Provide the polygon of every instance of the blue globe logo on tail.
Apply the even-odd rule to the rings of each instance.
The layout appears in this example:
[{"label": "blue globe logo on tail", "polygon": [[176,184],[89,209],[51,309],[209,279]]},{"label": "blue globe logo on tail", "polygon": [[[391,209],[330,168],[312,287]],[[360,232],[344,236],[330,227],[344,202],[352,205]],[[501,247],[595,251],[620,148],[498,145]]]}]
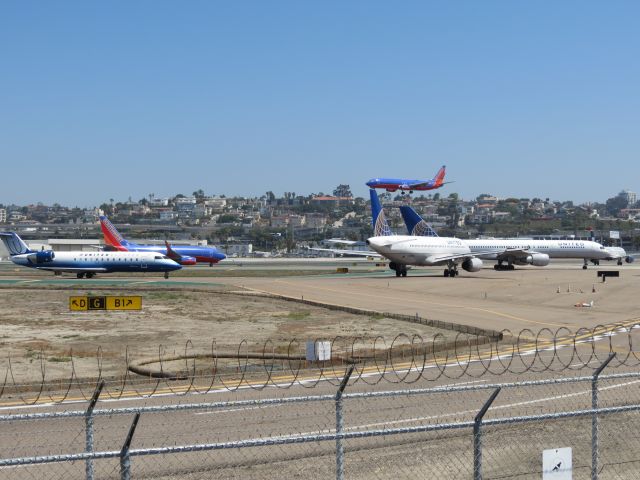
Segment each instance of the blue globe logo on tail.
[{"label": "blue globe logo on tail", "polygon": [[388,224],[383,210],[376,192],[374,189],[370,189],[370,194],[372,214],[372,218],[373,236],[388,236],[392,235],[392,231]]}]

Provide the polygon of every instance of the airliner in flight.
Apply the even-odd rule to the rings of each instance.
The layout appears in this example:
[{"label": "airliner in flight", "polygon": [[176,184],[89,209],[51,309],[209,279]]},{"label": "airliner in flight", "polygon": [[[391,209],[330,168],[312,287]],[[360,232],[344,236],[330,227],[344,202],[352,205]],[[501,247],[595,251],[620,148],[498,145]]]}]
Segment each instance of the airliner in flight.
[{"label": "airliner in flight", "polygon": [[370,180],[365,184],[372,189],[385,189],[386,191],[393,192],[399,189],[403,195],[405,190],[412,194],[414,190],[420,191],[437,189],[450,182],[444,182],[446,166],[442,166],[433,179],[429,180],[404,179],[394,178],[375,178]]},{"label": "airliner in flight", "polygon": [[10,254],[11,261],[18,265],[43,270],[52,271],[57,275],[64,273],[75,273],[78,278],[92,278],[97,273],[128,272],[164,272],[164,277],[168,278],[169,272],[181,269],[181,265],[167,257],[156,252],[95,252],[73,251],[55,252],[51,250],[43,250],[37,251],[29,249],[25,242],[14,232],[0,232],[0,237]]},{"label": "airliner in flight", "polygon": [[444,277],[454,277],[459,274],[458,267],[470,272],[478,272],[482,267],[483,263],[460,239],[434,236],[429,237],[410,235],[393,235],[389,226],[375,190],[370,190],[372,214],[372,221],[374,236],[365,241],[370,247],[381,255],[390,260],[389,267],[395,271],[397,277],[407,277],[407,266],[411,265],[420,266],[445,266]]},{"label": "airliner in flight", "polygon": [[201,246],[174,246],[170,247],[166,241],[164,247],[160,245],[142,245],[132,242],[127,241],[118,231],[106,216],[99,216],[105,243],[107,247],[118,251],[143,252],[157,252],[168,257],[182,265],[193,265],[197,263],[209,263],[210,266],[226,258],[226,255],[220,252],[216,248]]},{"label": "airliner in flight", "polygon": [[[461,240],[469,247],[471,252],[476,254],[484,260],[494,260],[498,262],[493,266],[497,270],[513,270],[515,265],[547,266],[552,258],[579,258],[584,260],[583,269],[586,269],[589,261],[596,261],[610,257],[611,253],[603,246],[595,241],[573,240],[544,240],[522,239],[488,239],[477,239]],[[410,206],[401,206],[400,210],[409,233],[415,235],[437,235],[433,229]]]}]

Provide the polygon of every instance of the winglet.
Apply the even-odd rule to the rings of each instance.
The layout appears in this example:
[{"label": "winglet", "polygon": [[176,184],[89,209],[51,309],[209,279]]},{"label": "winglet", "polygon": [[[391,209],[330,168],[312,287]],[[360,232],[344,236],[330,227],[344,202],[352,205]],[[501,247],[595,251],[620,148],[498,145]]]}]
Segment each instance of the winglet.
[{"label": "winglet", "polygon": [[167,256],[171,259],[179,263],[182,257],[173,250],[167,240],[165,240],[165,243],[167,251]]},{"label": "winglet", "polygon": [[429,224],[423,219],[420,216],[414,209],[405,205],[400,207],[401,213],[408,231],[409,235],[418,236],[422,236],[437,237],[437,234],[430,224]]},{"label": "winglet", "polygon": [[374,189],[370,189],[370,194],[372,214],[372,218],[373,236],[388,236],[393,235],[387,221],[383,210],[376,192]]}]

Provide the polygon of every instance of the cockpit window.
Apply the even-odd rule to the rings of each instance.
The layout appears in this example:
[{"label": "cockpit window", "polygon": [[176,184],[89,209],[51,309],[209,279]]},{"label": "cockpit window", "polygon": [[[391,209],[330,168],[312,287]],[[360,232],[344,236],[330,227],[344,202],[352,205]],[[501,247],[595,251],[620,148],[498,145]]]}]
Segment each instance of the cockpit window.
[{"label": "cockpit window", "polygon": [[155,256],[154,259],[163,259],[163,257],[161,256]]}]

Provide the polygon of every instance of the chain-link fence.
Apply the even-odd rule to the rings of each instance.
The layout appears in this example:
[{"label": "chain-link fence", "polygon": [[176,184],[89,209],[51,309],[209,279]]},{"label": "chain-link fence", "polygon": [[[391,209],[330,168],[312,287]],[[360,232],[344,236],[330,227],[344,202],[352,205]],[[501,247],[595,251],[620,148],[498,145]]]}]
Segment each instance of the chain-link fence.
[{"label": "chain-link fence", "polygon": [[[378,385],[366,385],[348,369],[340,386],[315,384],[311,395],[292,395],[291,390],[235,393],[220,391],[220,400],[175,404],[175,396],[155,397],[141,405],[139,399],[132,400],[133,406],[104,409],[104,402],[83,404],[83,409],[67,410],[62,405],[50,405],[52,411],[15,413],[0,416],[0,478],[96,479],[109,478],[296,478],[300,477],[349,479],[470,478],[542,478],[542,450],[571,446],[574,478],[611,479],[640,478],[640,372],[630,371],[601,375],[606,362],[591,375],[496,383],[471,378],[457,384],[422,388],[420,384],[389,391]],[[99,397],[99,386],[92,399]]]}]

